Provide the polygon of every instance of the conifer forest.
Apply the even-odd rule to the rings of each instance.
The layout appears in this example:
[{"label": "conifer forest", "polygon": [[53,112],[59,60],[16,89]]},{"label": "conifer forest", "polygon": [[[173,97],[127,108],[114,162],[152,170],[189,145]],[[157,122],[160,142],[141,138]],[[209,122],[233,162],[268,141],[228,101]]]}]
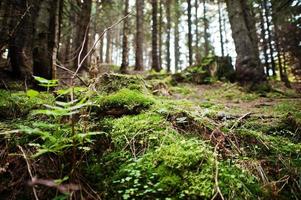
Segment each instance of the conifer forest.
[{"label": "conifer forest", "polygon": [[186,200],[301,200],[301,0],[0,0],[0,200]]}]

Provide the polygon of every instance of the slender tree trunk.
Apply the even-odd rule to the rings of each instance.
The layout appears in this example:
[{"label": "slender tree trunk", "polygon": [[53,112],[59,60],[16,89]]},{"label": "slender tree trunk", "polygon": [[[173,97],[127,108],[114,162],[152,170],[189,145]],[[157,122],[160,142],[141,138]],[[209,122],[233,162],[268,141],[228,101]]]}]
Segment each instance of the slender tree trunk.
[{"label": "slender tree trunk", "polygon": [[209,53],[209,47],[208,32],[208,22],[207,15],[206,0],[203,0],[203,13],[204,29],[204,33],[205,49],[205,57],[207,57]]},{"label": "slender tree trunk", "polygon": [[139,71],[143,71],[144,68],[143,63],[143,56],[144,30],[144,0],[136,0],[136,14],[137,12],[136,19],[136,55],[135,70]]},{"label": "slender tree trunk", "polygon": [[159,7],[159,31],[158,35],[159,39],[159,64],[161,69],[162,69],[162,65],[163,49],[163,0],[160,0]]},{"label": "slender tree trunk", "polygon": [[112,62],[112,36],[111,38],[112,31],[108,31],[106,34],[106,63],[111,64]]},{"label": "slender tree trunk", "polygon": [[33,75],[41,77],[48,79],[53,79],[53,52],[55,45],[55,40],[57,32],[55,24],[56,17],[55,17],[57,6],[57,0],[42,0],[40,3],[40,8],[38,12],[38,15],[36,19],[35,28],[34,40],[33,55]]},{"label": "slender tree trunk", "polygon": [[192,21],[191,17],[192,19],[191,9],[192,5],[191,7],[191,0],[187,0],[188,10],[187,9],[188,15],[188,42],[189,58],[189,65],[192,66],[193,62],[193,57],[192,40]]},{"label": "slender tree trunk", "polygon": [[268,38],[268,42],[270,51],[269,51],[270,53],[271,65],[274,78],[276,75],[276,67],[274,57],[274,51],[272,43],[272,33],[270,27],[271,29],[271,22],[270,24],[269,14],[270,12],[267,4],[268,4],[267,0],[264,0],[263,2],[263,6],[265,11],[265,15],[267,27]]},{"label": "slender tree trunk", "polygon": [[[74,67],[77,68],[78,66],[78,59],[82,60],[88,52],[89,37],[88,35],[89,31],[89,27],[91,12],[92,4],[92,0],[83,0],[83,2],[77,2],[79,3],[80,11],[77,21],[78,26],[76,32],[75,47],[80,50],[83,45],[81,56],[82,57],[78,58],[79,54],[78,55],[76,59],[74,61]],[[83,63],[81,69],[81,71],[88,71],[88,63],[87,58]]]},{"label": "slender tree trunk", "polygon": [[265,35],[266,37],[266,34],[264,18],[262,11],[263,13],[263,9],[262,6],[260,12],[259,10],[260,18],[261,24],[260,22],[261,28],[261,35],[263,51],[265,62],[266,75],[269,76],[269,69],[270,69],[268,56],[267,47],[267,41]]},{"label": "slender tree trunk", "polygon": [[102,38],[104,37],[100,38],[99,49],[99,63],[103,63],[104,61],[103,59],[104,55],[103,57],[104,51],[103,53],[104,42],[104,38]]},{"label": "slender tree trunk", "polygon": [[166,10],[167,26],[167,31],[166,48],[167,48],[166,55],[167,71],[168,72],[172,71],[171,70],[171,61],[170,48],[171,32],[171,11],[170,13],[171,0],[167,0]]},{"label": "slender tree trunk", "polygon": [[196,63],[197,65],[201,63],[201,58],[199,44],[199,23],[198,12],[199,4],[199,0],[195,0],[195,36],[196,34],[195,41],[195,49]]},{"label": "slender tree trunk", "polygon": [[220,38],[221,52],[223,58],[225,55],[224,50],[224,46],[223,31],[222,17],[222,13],[221,2],[220,0],[218,2],[218,6],[219,22],[219,30]]},{"label": "slender tree trunk", "polygon": [[161,71],[160,62],[159,64],[158,49],[158,13],[158,7],[157,0],[152,0],[152,69],[158,72]]},{"label": "slender tree trunk", "polygon": [[[123,36],[122,53],[122,62],[120,70],[121,73],[127,73],[127,69],[129,65],[129,48],[128,43],[129,25],[129,20],[127,17],[124,21]],[[129,0],[125,0],[125,3],[124,16],[127,16],[129,13]]]},{"label": "slender tree trunk", "polygon": [[175,20],[174,37],[174,52],[175,68],[175,72],[178,72],[180,69],[180,51],[179,47],[180,37],[179,27],[180,21],[180,6],[178,1],[176,0],[175,0],[175,4],[174,2],[175,8]]},{"label": "slender tree trunk", "polygon": [[255,22],[253,17],[251,13],[251,5],[244,1],[240,0],[226,0],[229,17],[230,22],[234,41],[237,54],[236,66],[237,78],[241,83],[254,85],[259,83],[265,80],[264,71],[259,58],[258,44],[255,26]]},{"label": "slender tree trunk", "polygon": [[[8,49],[8,53],[12,70],[12,75],[15,77],[25,76],[25,73],[22,73],[22,72],[26,66],[25,65],[24,57],[23,50],[24,52],[25,43],[27,38],[26,35],[31,34],[31,33],[26,30],[26,26],[28,23],[28,17],[25,18],[27,19],[21,19],[22,16],[26,10],[26,3],[24,2],[11,2],[11,7],[14,11],[10,17],[11,18],[10,23],[11,28],[9,29],[14,29],[20,21],[21,20],[23,21],[21,22],[19,27],[15,31],[14,36],[10,35]],[[10,30],[10,32],[12,31],[14,30]]]}]

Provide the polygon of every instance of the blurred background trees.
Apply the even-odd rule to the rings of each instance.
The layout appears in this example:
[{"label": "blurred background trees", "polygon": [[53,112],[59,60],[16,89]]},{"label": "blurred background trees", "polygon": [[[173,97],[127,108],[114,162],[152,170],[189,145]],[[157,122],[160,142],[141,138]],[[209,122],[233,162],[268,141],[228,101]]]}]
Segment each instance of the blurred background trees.
[{"label": "blurred background trees", "polygon": [[[300,15],[301,3],[295,0],[278,1],[274,0],[256,0],[243,2],[230,0],[129,0],[125,1],[117,0],[85,0],[81,1],[63,0],[50,1],[46,0],[3,0],[0,4],[0,29],[1,69],[5,69],[10,75],[18,78],[27,77],[32,74],[50,79],[56,77],[63,77],[65,73],[61,66],[74,71],[92,47],[91,53],[83,62],[79,72],[87,74],[91,68],[96,67],[99,71],[118,70],[124,73],[132,73],[131,71],[153,70],[157,71],[178,72],[192,65],[199,65],[207,56],[231,57],[236,68],[238,81],[243,82],[263,81],[266,77],[283,81],[288,85],[289,80],[299,80],[301,76],[301,50],[300,46],[301,36],[301,19]],[[106,29],[126,15],[128,15],[123,21],[102,35]],[[100,40],[94,47],[95,40]]]}]

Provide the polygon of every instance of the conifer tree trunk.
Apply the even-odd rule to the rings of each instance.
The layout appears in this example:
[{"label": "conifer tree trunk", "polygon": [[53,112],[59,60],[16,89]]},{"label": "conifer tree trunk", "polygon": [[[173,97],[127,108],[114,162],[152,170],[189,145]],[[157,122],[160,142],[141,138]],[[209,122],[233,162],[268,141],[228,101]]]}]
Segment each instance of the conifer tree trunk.
[{"label": "conifer tree trunk", "polygon": [[136,14],[137,12],[136,19],[136,55],[135,70],[139,71],[143,71],[144,68],[143,63],[143,52],[144,34],[144,27],[143,23],[144,17],[144,0],[136,0]]},{"label": "conifer tree trunk", "polygon": [[265,22],[263,14],[262,7],[261,8],[260,12],[259,10],[260,18],[261,24],[260,22],[261,28],[261,33],[262,45],[263,51],[265,62],[266,77],[267,76],[269,76],[269,69],[270,69],[268,56],[267,47],[267,41],[265,36],[266,36]]},{"label": "conifer tree trunk", "polygon": [[209,53],[209,45],[208,30],[208,24],[207,13],[206,0],[203,0],[203,13],[204,29],[204,33],[205,49],[205,57],[207,57]]},{"label": "conifer tree trunk", "polygon": [[33,75],[38,76],[48,79],[53,79],[53,52],[55,45],[55,40],[57,32],[55,24],[56,17],[55,16],[57,8],[58,10],[57,4],[58,0],[41,0],[37,18],[35,24],[34,42],[33,49]]},{"label": "conifer tree trunk", "polygon": [[111,34],[112,36],[112,31],[107,31],[106,36],[106,60],[105,62],[109,64],[113,63],[112,62],[112,38]]},{"label": "conifer tree trunk", "polygon": [[276,67],[274,57],[274,49],[272,43],[272,38],[271,25],[269,15],[270,11],[268,5],[266,4],[268,4],[267,0],[264,0],[263,3],[263,7],[265,11],[265,17],[267,26],[268,40],[269,50],[271,51],[269,51],[271,62],[271,66],[273,74],[273,76],[276,76]]},{"label": "conifer tree trunk", "polygon": [[192,18],[191,9],[191,0],[187,0],[188,10],[187,9],[188,15],[188,42],[189,58],[189,65],[192,66],[193,62],[193,57],[192,40],[192,23],[191,16]]},{"label": "conifer tree trunk", "polygon": [[158,72],[161,71],[160,62],[159,64],[158,49],[158,7],[157,0],[153,0],[151,1],[152,3],[152,69]]},{"label": "conifer tree trunk", "polygon": [[[92,4],[92,0],[83,0],[83,2],[78,2],[80,9],[77,20],[77,26],[75,42],[75,49],[78,49],[78,53],[83,45],[82,53],[80,58],[78,58],[79,54],[77,56],[77,57],[74,61],[74,68],[78,68],[78,59],[83,60],[81,59],[87,54],[88,50],[89,38],[87,33],[89,33],[89,25],[90,21]],[[81,67],[81,71],[88,71],[88,63],[87,58],[83,63]]]},{"label": "conifer tree trunk", "polygon": [[199,21],[198,12],[199,4],[199,0],[195,0],[195,48],[196,64],[200,64],[201,62],[201,56],[199,46]]},{"label": "conifer tree trunk", "polygon": [[180,37],[179,27],[180,21],[180,6],[178,1],[176,0],[175,0],[174,5],[175,13],[175,17],[174,40],[174,52],[175,68],[175,72],[178,72],[180,69],[180,51],[179,47]]},{"label": "conifer tree trunk", "polygon": [[163,0],[159,0],[159,30],[158,34],[159,40],[159,63],[161,70],[162,68],[162,64],[163,48],[163,32],[162,34],[163,30]]},{"label": "conifer tree trunk", "polygon": [[[122,55],[122,62],[120,70],[121,73],[127,73],[127,69],[129,64],[129,50],[128,43],[129,25],[129,20],[127,17],[124,21],[123,34]],[[129,13],[129,0],[125,0],[124,16],[127,16]]]},{"label": "conifer tree trunk", "polygon": [[259,59],[258,43],[257,38],[254,18],[251,13],[251,5],[248,4],[248,2],[241,0],[226,0],[229,17],[230,22],[237,55],[236,66],[237,78],[240,83],[253,85],[261,82],[265,80],[264,71]]},{"label": "conifer tree trunk", "polygon": [[222,57],[226,56],[225,55],[224,50],[224,46],[223,31],[222,17],[222,13],[221,2],[222,1],[218,0],[218,7],[219,23],[219,32],[220,36],[221,52]]},{"label": "conifer tree trunk", "polygon": [[167,71],[168,72],[172,71],[171,70],[171,61],[170,48],[171,32],[171,11],[170,13],[171,0],[167,0],[166,10],[167,26],[167,33],[166,48],[167,48],[166,55]]}]

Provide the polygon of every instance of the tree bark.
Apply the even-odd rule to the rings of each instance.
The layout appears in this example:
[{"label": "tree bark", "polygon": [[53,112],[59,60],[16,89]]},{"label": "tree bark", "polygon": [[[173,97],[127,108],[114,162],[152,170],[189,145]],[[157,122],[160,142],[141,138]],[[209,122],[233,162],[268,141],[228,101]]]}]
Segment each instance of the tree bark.
[{"label": "tree bark", "polygon": [[270,69],[268,56],[267,47],[267,41],[265,36],[266,36],[265,22],[264,17],[262,11],[263,13],[263,8],[261,4],[261,10],[259,11],[260,17],[260,22],[261,20],[260,26],[261,24],[261,34],[263,55],[264,53],[265,64],[266,76],[269,76],[269,69]]},{"label": "tree bark", "polygon": [[192,66],[193,62],[193,57],[192,40],[192,23],[191,16],[192,18],[191,9],[191,0],[187,0],[188,10],[188,42],[189,58],[189,65]]},{"label": "tree bark", "polygon": [[[122,62],[120,70],[121,73],[127,73],[127,69],[129,65],[129,50],[128,43],[129,25],[129,20],[127,17],[124,21],[123,33],[122,56]],[[129,0],[126,0],[125,3],[124,16],[127,16],[129,13]]]},{"label": "tree bark", "polygon": [[106,34],[106,63],[111,64],[112,62],[112,36],[111,38],[112,31],[108,31]]},{"label": "tree bark", "polygon": [[48,79],[53,79],[53,71],[52,73],[53,65],[52,67],[53,61],[53,51],[55,44],[55,37],[56,31],[55,21],[56,17],[55,17],[57,6],[58,0],[42,0],[40,3],[40,8],[38,12],[38,15],[36,19],[35,28],[34,38],[33,55],[33,75],[41,77]]},{"label": "tree bark", "polygon": [[199,45],[199,21],[198,12],[199,4],[199,0],[195,0],[195,52],[196,50],[195,54],[196,62],[197,65],[201,63],[201,57]]},{"label": "tree bark", "polygon": [[224,46],[223,31],[222,17],[222,13],[221,2],[220,0],[218,2],[218,7],[219,23],[219,28],[220,40],[221,54],[223,58],[225,55],[224,50]]},{"label": "tree bark", "polygon": [[152,0],[152,69],[156,71],[157,72],[161,71],[160,62],[159,64],[158,49],[158,13],[158,7],[157,0]]},{"label": "tree bark", "polygon": [[[75,45],[75,49],[78,49],[78,54],[75,60],[74,61],[74,67],[77,68],[78,66],[78,60],[80,60],[81,61],[88,51],[89,37],[88,38],[89,29],[89,25],[90,21],[92,4],[92,0],[83,0],[83,2],[78,1],[78,4],[80,8],[80,10],[78,14],[77,21],[76,23],[78,24],[76,32]],[[88,71],[88,60],[86,59],[83,63],[81,67],[80,71]],[[79,54],[81,47],[82,49],[81,57],[79,59]]]},{"label": "tree bark", "polygon": [[159,40],[159,64],[161,69],[162,69],[162,65],[163,49],[163,32],[162,34],[163,30],[163,0],[159,0],[159,30],[158,34]]},{"label": "tree bark", "polygon": [[254,19],[251,13],[251,5],[248,5],[246,1],[242,0],[226,0],[229,17],[230,22],[237,55],[236,66],[237,78],[240,83],[245,84],[249,84],[253,85],[257,83],[263,82],[265,80],[264,71],[259,59],[258,43],[257,38]]},{"label": "tree bark", "polygon": [[144,0],[136,0],[136,14],[137,12],[136,19],[136,55],[135,66],[135,70],[139,71],[143,71],[144,68],[143,63],[143,56],[144,30]]},{"label": "tree bark", "polygon": [[180,51],[179,47],[180,37],[179,27],[180,21],[179,21],[181,16],[180,11],[180,6],[178,1],[176,0],[175,1],[174,5],[175,13],[175,20],[174,37],[174,50],[175,68],[175,72],[178,72],[180,69]]},{"label": "tree bark", "polygon": [[265,11],[265,16],[267,28],[268,37],[268,41],[270,52],[269,50],[271,62],[271,66],[274,78],[276,75],[276,67],[274,57],[274,51],[272,43],[272,33],[270,27],[271,29],[271,25],[269,15],[270,11],[267,4],[268,4],[267,0],[264,0],[263,3],[263,7]]},{"label": "tree bark", "polygon": [[171,32],[171,11],[170,13],[171,0],[167,0],[166,10],[167,26],[167,31],[166,48],[167,48],[166,55],[167,71],[168,72],[172,71],[171,70],[171,61],[170,48]]},{"label": "tree bark", "polygon": [[209,53],[209,46],[208,31],[208,22],[207,15],[206,0],[203,0],[203,13],[204,29],[204,33],[205,49],[205,57],[207,57]]}]

